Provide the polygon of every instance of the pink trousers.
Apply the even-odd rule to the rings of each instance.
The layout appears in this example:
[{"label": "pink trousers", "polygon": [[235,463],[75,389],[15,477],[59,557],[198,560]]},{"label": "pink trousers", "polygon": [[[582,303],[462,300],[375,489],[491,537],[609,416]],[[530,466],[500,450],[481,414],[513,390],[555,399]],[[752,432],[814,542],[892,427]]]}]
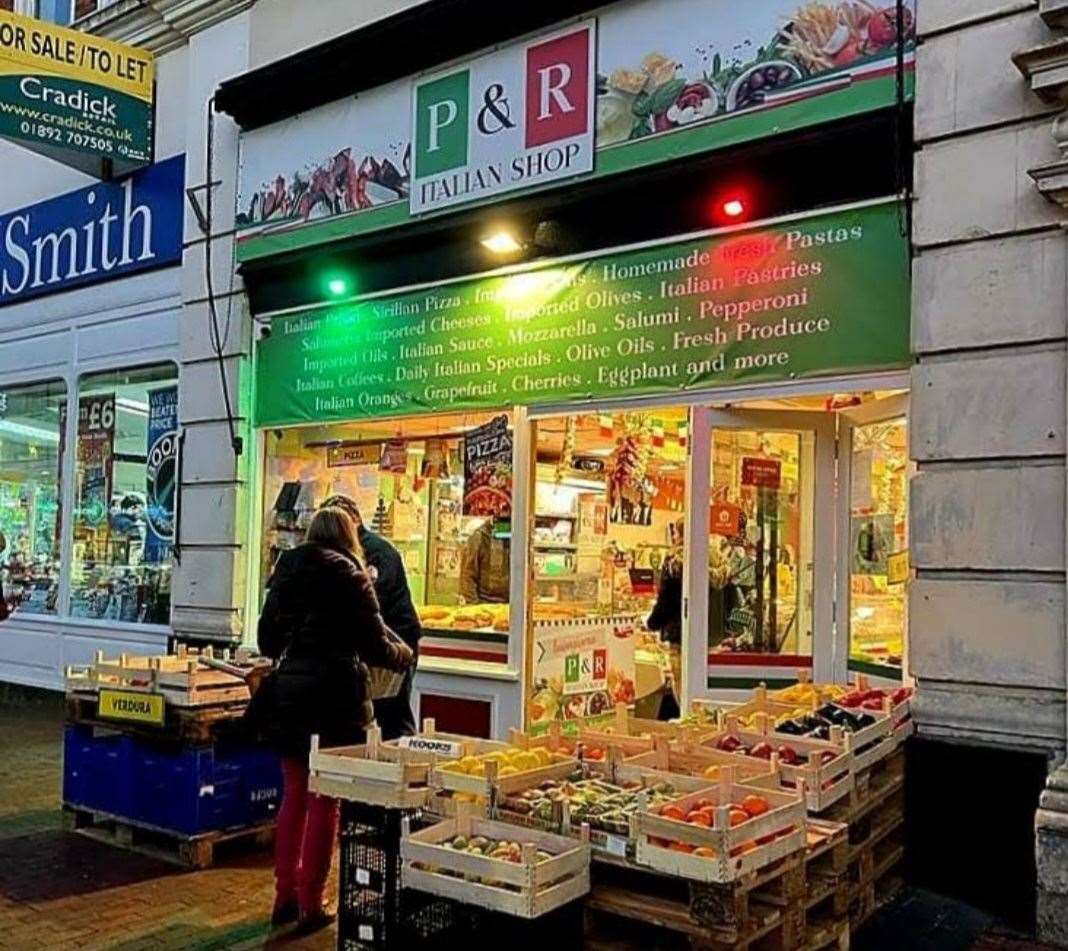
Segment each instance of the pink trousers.
[{"label": "pink trousers", "polygon": [[337,835],[339,819],[339,804],[337,800],[308,792],[308,771],[306,759],[282,758],[284,787],[281,807],[278,815],[275,851],[276,907],[296,900],[302,915],[313,914],[321,908]]}]

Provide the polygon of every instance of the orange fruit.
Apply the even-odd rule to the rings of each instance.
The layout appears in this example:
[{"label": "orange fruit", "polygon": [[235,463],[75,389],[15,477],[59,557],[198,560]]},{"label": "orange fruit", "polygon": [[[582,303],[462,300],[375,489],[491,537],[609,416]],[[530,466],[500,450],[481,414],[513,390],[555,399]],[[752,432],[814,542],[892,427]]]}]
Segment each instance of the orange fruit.
[{"label": "orange fruit", "polygon": [[706,812],[702,810],[692,810],[686,817],[687,823],[709,827],[712,825],[712,817]]},{"label": "orange fruit", "polygon": [[732,807],[730,811],[729,820],[730,827],[735,827],[749,820],[750,816],[744,809],[736,808]]},{"label": "orange fruit", "polygon": [[745,796],[741,804],[741,808],[751,817],[755,817],[763,814],[769,811],[770,805],[766,798],[753,794]]},{"label": "orange fruit", "polygon": [[745,842],[730,851],[730,855],[733,857],[739,856],[756,849],[757,845],[755,841],[750,840],[750,841]]},{"label": "orange fruit", "polygon": [[675,841],[669,845],[670,850],[686,853],[692,853],[696,850],[694,846],[686,843]]},{"label": "orange fruit", "polygon": [[662,817],[685,822],[686,816],[685,812],[680,807],[673,805],[669,805],[662,808],[660,814]]},{"label": "orange fruit", "polygon": [[716,858],[717,856],[715,849],[708,847],[699,847],[695,849],[693,855],[704,858]]}]

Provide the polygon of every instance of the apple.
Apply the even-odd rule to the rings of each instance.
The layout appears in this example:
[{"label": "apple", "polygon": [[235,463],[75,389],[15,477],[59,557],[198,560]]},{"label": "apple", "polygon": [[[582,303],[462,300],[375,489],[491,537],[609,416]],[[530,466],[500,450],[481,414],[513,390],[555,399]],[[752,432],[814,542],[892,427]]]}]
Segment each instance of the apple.
[{"label": "apple", "polygon": [[749,752],[749,756],[770,760],[773,750],[772,746],[765,740],[754,745]]},{"label": "apple", "polygon": [[741,740],[736,736],[732,734],[728,734],[720,739],[717,743],[717,748],[726,752],[733,752],[742,746]]},{"label": "apple", "polygon": [[800,758],[795,750],[791,747],[787,745],[780,745],[777,751],[778,756],[780,761],[787,765],[796,765],[800,762]]}]

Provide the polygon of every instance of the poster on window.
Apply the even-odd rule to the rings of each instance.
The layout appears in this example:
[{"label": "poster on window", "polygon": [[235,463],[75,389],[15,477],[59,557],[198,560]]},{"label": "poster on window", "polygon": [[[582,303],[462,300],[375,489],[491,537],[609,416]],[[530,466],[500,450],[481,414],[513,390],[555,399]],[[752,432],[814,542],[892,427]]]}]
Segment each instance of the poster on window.
[{"label": "poster on window", "polygon": [[534,688],[530,703],[530,718],[533,723],[557,720],[583,720],[611,713],[616,703],[633,703],[635,699],[635,640],[642,627],[639,618],[625,615],[612,617],[537,621],[534,626]]},{"label": "poster on window", "polygon": [[78,470],[82,478],[77,488],[77,527],[94,531],[107,526],[110,507],[113,467],[115,424],[115,393],[81,397],[79,401],[77,452]]},{"label": "poster on window", "polygon": [[150,391],[148,395],[149,410],[147,432],[146,493],[146,519],[147,523],[144,553],[144,562],[157,565],[166,560],[174,540],[177,457],[177,411],[178,391],[176,385]]},{"label": "poster on window", "polygon": [[512,500],[512,436],[509,431],[507,416],[501,415],[484,425],[471,430],[465,435],[463,449],[464,471],[463,514],[467,516],[488,516],[498,519],[510,519]]}]

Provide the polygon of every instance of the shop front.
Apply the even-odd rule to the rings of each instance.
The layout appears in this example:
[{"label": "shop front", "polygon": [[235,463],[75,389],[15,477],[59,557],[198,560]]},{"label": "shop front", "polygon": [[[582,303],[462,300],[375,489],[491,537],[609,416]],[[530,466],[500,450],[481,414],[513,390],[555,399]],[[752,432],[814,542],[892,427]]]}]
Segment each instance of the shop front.
[{"label": "shop front", "polygon": [[424,629],[417,689],[421,712],[471,732],[598,718],[625,701],[653,717],[675,715],[691,698],[795,679],[801,667],[823,680],[845,680],[848,668],[899,681],[906,652],[908,259],[896,200],[883,200],[434,283],[272,316],[270,333],[257,344],[255,411],[263,463],[258,591],[279,551],[297,544],[313,510],[333,494],[355,499],[367,527],[391,541],[402,554]]},{"label": "shop front", "polygon": [[[507,727],[599,718],[624,701],[650,716],[670,716],[709,693],[735,698],[759,682],[793,682],[800,669],[843,682],[851,670],[898,682],[907,668],[909,259],[902,151],[893,145],[912,91],[912,18],[852,17],[856,10],[766,0],[739,17],[725,5],[637,0],[594,9],[577,3],[568,22],[525,13],[489,53],[452,21],[439,23],[455,62],[380,60],[403,36],[403,16],[382,23],[374,41],[358,32],[337,40],[370,69],[347,77],[358,97],[327,102],[337,44],[222,84],[215,101],[242,125],[237,257],[261,335],[254,348],[253,423],[257,436],[247,617],[255,619],[277,553],[298,543],[314,509],[337,493],[354,499],[365,524],[399,549],[423,626],[415,711],[461,733],[499,736]],[[857,42],[825,56],[826,28],[847,14],[844,28]],[[682,23],[717,40],[694,48]]]}]

